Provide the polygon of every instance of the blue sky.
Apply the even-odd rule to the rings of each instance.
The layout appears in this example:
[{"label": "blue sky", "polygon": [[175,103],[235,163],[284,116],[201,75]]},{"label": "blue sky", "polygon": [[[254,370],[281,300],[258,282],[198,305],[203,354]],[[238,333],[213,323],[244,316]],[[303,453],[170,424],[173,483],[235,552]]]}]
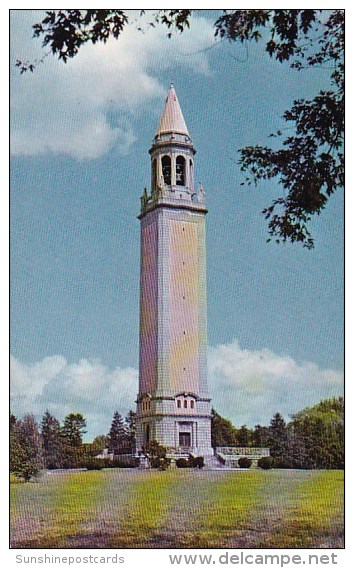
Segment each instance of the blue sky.
[{"label": "blue sky", "polygon": [[[267,243],[267,227],[260,211],[283,191],[273,183],[256,188],[240,185],[245,180],[237,163],[237,149],[247,144],[270,144],[269,134],[284,126],[280,116],[296,97],[310,97],[327,85],[327,70],[314,69],[299,73],[268,59],[260,45],[247,47],[213,42],[212,12],[200,12],[193,17],[190,31],[167,40],[164,29],[138,32],[132,24],[119,39],[104,46],[85,47],[67,66],[48,56],[33,74],[20,75],[13,69],[11,82],[12,155],[11,168],[11,334],[13,411],[19,415],[32,410],[39,418],[48,407],[60,420],[70,411],[82,411],[88,420],[88,437],[107,432],[115,409],[125,413],[133,407],[137,391],[139,267],[139,197],[150,179],[149,150],[172,79],[196,150],[196,178],[203,181],[208,201],[207,238],[209,362],[209,383],[215,409],[238,425],[266,423],[278,409],[287,420],[291,414],[325,397],[339,395],[343,389],[343,194],[335,194],[323,214],[311,224],[316,249],[309,251],[298,245]],[[12,12],[11,59],[41,57],[40,42],[31,39],[31,24],[41,19],[37,11]]]}]

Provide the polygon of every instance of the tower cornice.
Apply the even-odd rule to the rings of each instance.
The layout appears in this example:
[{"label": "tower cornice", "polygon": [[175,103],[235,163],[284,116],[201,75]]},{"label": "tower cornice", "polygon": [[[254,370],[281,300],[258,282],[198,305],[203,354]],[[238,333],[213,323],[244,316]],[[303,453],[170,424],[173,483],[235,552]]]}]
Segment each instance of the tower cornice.
[{"label": "tower cornice", "polygon": [[179,210],[183,209],[184,210],[188,210],[197,213],[208,214],[208,209],[204,205],[200,204],[183,204],[178,202],[176,203],[168,203],[165,201],[160,201],[162,202],[157,202],[146,207],[144,211],[136,217],[140,220],[144,218],[147,214],[153,211],[158,208],[172,209]]},{"label": "tower cornice", "polygon": [[170,140],[158,141],[154,141],[152,146],[149,150],[150,155],[154,154],[157,150],[162,149],[170,150],[173,148],[180,148],[185,151],[186,149],[190,150],[193,155],[197,154],[192,142],[183,142],[172,139]]}]

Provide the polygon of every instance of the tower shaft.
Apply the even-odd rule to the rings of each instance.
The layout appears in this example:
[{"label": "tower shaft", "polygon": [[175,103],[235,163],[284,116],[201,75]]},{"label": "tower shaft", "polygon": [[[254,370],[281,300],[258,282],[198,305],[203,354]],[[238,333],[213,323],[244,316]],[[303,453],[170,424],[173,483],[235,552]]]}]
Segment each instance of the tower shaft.
[{"label": "tower shaft", "polygon": [[174,89],[171,87],[150,154],[152,171],[150,196],[145,192],[141,199],[141,258],[140,313],[139,390],[137,405],[137,445],[139,449],[154,439],[173,452],[188,451],[203,455],[211,455],[210,426],[211,422],[207,383],[206,265],[205,256],[205,218],[207,213],[203,188],[195,192],[193,175],[195,151],[184,121]]}]

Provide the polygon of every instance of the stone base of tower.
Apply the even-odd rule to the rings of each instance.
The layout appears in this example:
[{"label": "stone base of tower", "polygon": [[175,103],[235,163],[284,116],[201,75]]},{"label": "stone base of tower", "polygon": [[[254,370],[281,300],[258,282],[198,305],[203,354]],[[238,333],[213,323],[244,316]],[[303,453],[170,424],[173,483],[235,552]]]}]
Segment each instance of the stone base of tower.
[{"label": "stone base of tower", "polygon": [[168,454],[177,456],[180,455],[191,454],[205,457],[215,454],[211,446],[211,418],[207,416],[157,416],[137,422],[137,450],[139,451],[151,441],[156,441],[167,449]]}]

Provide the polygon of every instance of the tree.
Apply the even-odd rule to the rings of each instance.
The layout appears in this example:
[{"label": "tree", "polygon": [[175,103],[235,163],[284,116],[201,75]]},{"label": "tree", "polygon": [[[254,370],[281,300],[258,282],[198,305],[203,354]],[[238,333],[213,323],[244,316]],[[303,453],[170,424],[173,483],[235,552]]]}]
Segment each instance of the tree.
[{"label": "tree", "polygon": [[108,436],[104,435],[100,435],[96,437],[95,437],[93,441],[90,445],[90,453],[92,456],[96,456],[97,454],[102,453],[103,450],[109,447],[109,441]]},{"label": "tree", "polygon": [[291,467],[301,469],[307,469],[313,467],[313,463],[312,456],[308,454],[306,447],[306,434],[302,428],[294,422],[290,422],[288,425],[289,453],[289,458],[291,463]]},{"label": "tree", "polygon": [[86,428],[86,421],[84,417],[79,413],[75,414],[71,413],[65,417],[62,429],[62,435],[68,444],[73,447],[77,447],[81,446],[82,442],[83,435],[87,432],[85,428]]},{"label": "tree", "polygon": [[237,431],[237,445],[241,446],[242,447],[246,447],[250,446],[252,441],[253,435],[252,431],[248,429],[246,425],[242,425],[240,429],[238,430]]},{"label": "tree", "polygon": [[275,467],[280,467],[289,466],[289,444],[287,426],[285,421],[280,413],[276,413],[271,420],[269,430],[268,444],[269,444],[271,456],[274,458],[274,463]]},{"label": "tree", "polygon": [[14,474],[19,477],[22,477],[21,473],[23,470],[24,465],[26,461],[26,456],[24,448],[22,448],[20,438],[20,429],[18,421],[15,422],[17,423],[12,425],[10,432],[10,472]]},{"label": "tree", "polygon": [[14,472],[18,469],[19,465],[23,460],[23,456],[21,453],[21,447],[20,447],[16,428],[15,427],[17,423],[17,419],[15,415],[10,412],[9,429],[10,437],[9,435],[10,451],[10,472]]},{"label": "tree", "polygon": [[[320,10],[293,10],[225,10],[215,23],[215,35],[218,39],[236,43],[258,42],[264,34],[266,52],[280,63],[291,62],[291,68],[298,71],[321,66],[329,69],[330,89],[320,91],[312,100],[301,99],[294,101],[293,106],[283,114],[283,118],[290,126],[291,134],[284,138],[280,129],[276,136],[282,139],[282,147],[277,149],[259,145],[245,147],[239,150],[241,170],[249,173],[245,183],[257,185],[261,180],[273,180],[282,187],[283,194],[262,211],[268,222],[269,239],[275,237],[277,242],[286,241],[302,243],[306,248],[312,248],[314,243],[308,224],[314,215],[319,215],[326,206],[329,198],[336,189],[343,187],[344,179],[343,137],[344,131],[344,10],[330,10],[327,16]],[[128,23],[130,14],[121,10],[58,10],[47,11],[44,20],[33,25],[34,36],[42,39],[43,47],[50,47],[45,56],[52,53],[65,62],[77,54],[82,45],[89,43],[105,42],[111,37],[118,39]],[[148,26],[166,25],[170,37],[174,29],[182,33],[190,24],[192,10],[158,10],[150,13],[151,17]],[[33,72],[36,64],[18,60],[16,64],[22,73],[29,70]]]},{"label": "tree", "polygon": [[253,443],[255,447],[266,447],[268,443],[269,435],[269,429],[266,427],[257,424],[254,429],[253,434]]},{"label": "tree", "polygon": [[[322,401],[318,404],[312,407],[304,409],[292,417],[291,427],[293,439],[293,450],[297,452],[296,457],[300,462],[300,467],[313,468],[344,469],[344,399],[340,397]],[[301,450],[299,453],[299,446]]]},{"label": "tree", "polygon": [[18,477],[26,481],[30,480],[38,475],[44,466],[42,447],[42,442],[37,423],[34,416],[30,414],[26,414],[22,420],[17,420],[13,426],[10,438],[10,470]]},{"label": "tree", "polygon": [[[129,21],[129,14],[122,10],[54,10],[48,11],[42,21],[33,25],[33,36],[42,38],[43,47],[49,46],[49,50],[39,62],[43,62],[44,58],[50,53],[57,55],[59,59],[66,63],[68,59],[74,57],[82,46],[87,43],[107,42],[110,37],[118,39]],[[172,37],[172,29],[182,32],[185,27],[189,27],[189,18],[192,10],[163,10],[151,11],[151,19],[147,26],[154,27],[159,24],[165,25],[168,30],[168,37]],[[38,62],[28,62],[17,60],[16,64],[22,73],[29,71],[33,72]],[[140,16],[144,15],[146,10],[140,10]],[[144,31],[139,26],[139,30]]]},{"label": "tree", "polygon": [[109,447],[109,451],[114,453],[116,455],[127,453],[129,453],[130,441],[129,433],[127,426],[120,413],[116,411],[113,416],[111,427],[108,435]]},{"label": "tree", "polygon": [[211,416],[212,414],[211,429],[211,442],[213,448],[220,447],[234,446],[237,445],[237,431],[230,421],[221,417],[212,407]]},{"label": "tree", "polygon": [[62,435],[60,424],[60,422],[47,410],[43,416],[41,424],[41,430],[43,445],[43,450],[45,467],[49,469],[53,469],[62,467],[62,454],[63,450]]},{"label": "tree", "polygon": [[10,411],[10,417],[9,424],[10,432],[11,432],[17,421],[17,419],[15,415],[13,415]]},{"label": "tree", "polygon": [[86,419],[79,413],[71,413],[64,418],[64,422],[61,430],[61,434],[63,443],[63,466],[67,468],[78,467],[84,460],[85,454],[82,442],[83,435],[86,433]]},{"label": "tree", "polygon": [[125,420],[127,427],[128,435],[129,449],[130,453],[135,454],[136,450],[136,412],[130,410],[127,415],[125,419]]},{"label": "tree", "polygon": [[321,10],[236,10],[219,18],[216,23],[216,34],[231,41],[258,41],[261,37],[261,29],[266,32],[266,52],[281,63],[292,59],[291,67],[299,71],[310,67],[331,66],[330,79],[331,89],[320,91],[312,100],[301,99],[294,101],[292,108],[284,112],[283,119],[292,125],[292,133],[284,139],[280,149],[260,146],[246,147],[241,150],[241,170],[250,172],[246,183],[256,184],[261,180],[277,179],[285,193],[262,211],[269,222],[269,234],[276,237],[277,242],[283,241],[300,242],[307,248],[312,248],[314,243],[307,224],[312,217],[321,213],[333,192],[344,185],[344,164],[343,147],[344,125],[344,10],[332,11],[326,21],[322,21]]}]

